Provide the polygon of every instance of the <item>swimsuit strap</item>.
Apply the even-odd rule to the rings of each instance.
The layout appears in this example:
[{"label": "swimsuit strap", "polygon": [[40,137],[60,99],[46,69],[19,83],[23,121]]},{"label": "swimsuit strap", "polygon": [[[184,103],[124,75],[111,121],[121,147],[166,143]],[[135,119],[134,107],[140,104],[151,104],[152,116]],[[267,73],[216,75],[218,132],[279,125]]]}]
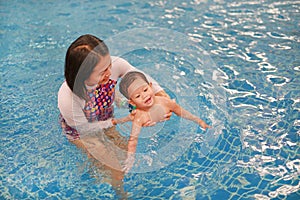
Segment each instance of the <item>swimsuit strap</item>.
[{"label": "swimsuit strap", "polygon": [[87,92],[87,96],[89,100],[87,101],[86,102],[83,110],[87,119],[89,122],[98,121],[104,121],[112,117],[114,109],[113,108],[113,104],[112,106],[115,96],[115,87],[117,83],[118,82],[110,79],[107,84],[99,84],[95,89],[89,90]]}]

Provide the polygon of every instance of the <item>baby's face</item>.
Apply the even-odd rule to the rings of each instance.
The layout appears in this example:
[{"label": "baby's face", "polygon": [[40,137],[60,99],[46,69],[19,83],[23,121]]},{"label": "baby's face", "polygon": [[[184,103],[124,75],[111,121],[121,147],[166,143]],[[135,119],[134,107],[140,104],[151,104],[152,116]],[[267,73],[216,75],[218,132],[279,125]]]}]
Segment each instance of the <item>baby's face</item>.
[{"label": "baby's face", "polygon": [[136,106],[138,108],[142,109],[146,108],[150,108],[154,103],[154,97],[155,95],[152,89],[152,84],[150,83],[151,84],[143,85],[140,87],[139,87],[131,94],[130,99]]}]

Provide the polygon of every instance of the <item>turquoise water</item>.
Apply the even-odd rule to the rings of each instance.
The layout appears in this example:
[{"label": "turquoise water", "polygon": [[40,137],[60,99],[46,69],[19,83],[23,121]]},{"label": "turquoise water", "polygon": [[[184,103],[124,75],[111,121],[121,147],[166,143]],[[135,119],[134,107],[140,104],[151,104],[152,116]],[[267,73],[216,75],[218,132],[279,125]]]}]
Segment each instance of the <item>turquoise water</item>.
[{"label": "turquoise water", "polygon": [[[143,171],[136,167],[136,173],[129,173],[124,180],[124,186],[131,199],[299,199],[300,152],[299,148],[300,122],[300,99],[299,78],[300,70],[299,49],[300,37],[299,30],[300,1],[196,1],[155,1],[148,3],[144,1],[90,1],[32,1],[22,2],[16,1],[0,2],[0,16],[1,106],[0,199],[117,199],[114,191],[109,184],[95,179],[84,154],[64,138],[57,122],[57,91],[63,81],[64,55],[69,44],[81,34],[90,33],[106,39],[113,54],[121,56],[151,75],[184,107],[213,125],[215,129],[205,132],[192,123],[173,116],[170,121],[145,130],[145,135],[141,138],[138,149],[141,155]],[[126,127],[117,127],[123,135],[128,134]],[[119,115],[128,111],[117,109]]]}]

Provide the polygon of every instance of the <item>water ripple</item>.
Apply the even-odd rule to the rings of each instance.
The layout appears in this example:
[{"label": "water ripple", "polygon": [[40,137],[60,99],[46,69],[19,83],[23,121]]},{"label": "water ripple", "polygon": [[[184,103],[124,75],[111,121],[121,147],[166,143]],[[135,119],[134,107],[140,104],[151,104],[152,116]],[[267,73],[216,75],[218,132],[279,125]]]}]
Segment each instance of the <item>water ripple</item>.
[{"label": "water ripple", "polygon": [[294,40],[296,38],[293,36],[287,36],[287,35],[283,33],[273,32],[267,32],[267,35],[271,37],[271,38],[280,39],[290,40]]},{"label": "water ripple", "polygon": [[258,63],[259,67],[259,70],[263,73],[272,72],[276,72],[277,70],[277,68],[269,63],[264,61],[265,62],[262,62]]},{"label": "water ripple", "polygon": [[[82,2],[76,0],[69,3],[63,2],[55,8],[53,3],[41,1],[31,4],[18,1],[18,4],[9,1],[1,3],[3,19],[8,21],[1,26],[1,62],[0,73],[2,80],[1,100],[4,119],[0,119],[4,130],[0,155],[3,159],[1,171],[3,185],[0,189],[4,197],[11,199],[47,198],[47,194],[53,197],[87,198],[101,194],[106,198],[115,198],[108,184],[95,184],[93,179],[86,174],[84,169],[78,171],[77,162],[85,162],[85,157],[66,141],[61,139],[59,127],[54,126],[57,113],[55,96],[58,88],[49,87],[49,84],[59,86],[63,80],[63,59],[66,48],[76,36],[89,30],[101,37],[108,37],[112,34],[138,27],[161,26],[189,35],[189,39],[205,48],[219,67],[213,78],[221,85],[227,96],[224,101],[226,116],[222,118],[226,126],[216,145],[210,145],[212,150],[207,157],[198,157],[202,153],[196,146],[205,140],[205,134],[198,134],[185,159],[181,159],[168,167],[154,173],[128,175],[125,182],[132,197],[153,199],[159,197],[167,199],[185,198],[200,199],[226,199],[273,199],[291,199],[299,197],[300,152],[299,145],[300,130],[299,65],[299,23],[300,1],[253,0],[229,1],[220,0],[162,1],[123,3],[119,1],[88,1]],[[211,67],[188,69],[187,62],[176,60],[180,68],[175,72],[166,73],[161,63],[171,61],[157,59],[153,53],[154,58],[145,63],[145,52],[136,58],[138,64],[145,66],[151,63],[161,67],[154,70],[160,83],[167,81],[166,77],[172,77],[170,83],[172,87],[185,78],[191,78],[181,87],[180,92],[188,92],[187,88],[199,89],[199,98],[203,98],[204,91],[208,93],[209,102],[218,102],[219,97],[211,93],[215,89],[212,83],[199,81],[200,77],[205,76]],[[210,119],[210,112],[222,113],[203,103],[203,108],[200,113]],[[124,48],[131,43],[136,43],[136,37],[129,39],[131,35],[126,35],[127,40],[119,47]],[[202,60],[195,57],[194,61],[203,67]],[[180,45],[181,40],[176,40],[173,46]],[[183,54],[188,56],[187,50],[182,50]],[[42,9],[33,9],[33,5]],[[131,56],[131,62],[136,60]],[[151,143],[158,143],[153,139]],[[170,55],[163,57],[169,59]]]},{"label": "water ripple", "polygon": [[205,22],[201,24],[202,27],[215,30],[220,30],[227,27],[227,24],[221,21],[217,21],[207,20]]},{"label": "water ripple", "polygon": [[269,196],[272,198],[275,198],[281,195],[286,196],[292,193],[299,191],[300,187],[300,183],[299,181],[298,185],[293,186],[291,185],[286,184],[282,186],[281,186],[274,191],[269,192]]},{"label": "water ripple", "polygon": [[300,71],[300,66],[297,66],[295,67],[294,68],[295,71]]},{"label": "water ripple", "polygon": [[288,46],[288,44],[279,44],[275,43],[273,44],[269,44],[269,46],[275,49],[283,50],[287,50],[291,49],[291,46]]},{"label": "water ripple", "polygon": [[266,77],[267,81],[271,83],[275,86],[282,86],[290,82],[292,80],[286,77],[274,75],[267,75]]},{"label": "water ripple", "polygon": [[256,32],[252,31],[242,32],[242,31],[238,33],[241,35],[254,37],[252,38],[266,38],[266,35],[260,32]]}]

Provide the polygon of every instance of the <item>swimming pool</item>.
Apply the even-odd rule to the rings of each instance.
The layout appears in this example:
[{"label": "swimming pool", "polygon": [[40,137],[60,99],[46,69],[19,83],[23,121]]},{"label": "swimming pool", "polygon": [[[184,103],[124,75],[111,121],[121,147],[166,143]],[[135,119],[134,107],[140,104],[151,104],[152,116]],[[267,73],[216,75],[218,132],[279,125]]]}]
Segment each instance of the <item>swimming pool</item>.
[{"label": "swimming pool", "polygon": [[[299,148],[300,122],[300,97],[299,81],[300,69],[299,50],[300,36],[299,32],[300,8],[300,1],[207,1],[203,0],[183,1],[155,1],[148,3],[144,1],[76,1],[37,1],[21,2],[15,1],[1,2],[1,27],[0,31],[1,43],[1,126],[0,199],[116,199],[114,192],[109,184],[99,181],[93,176],[85,155],[62,136],[57,120],[57,91],[63,81],[64,56],[68,45],[81,34],[92,33],[108,41],[112,52],[122,56],[157,79],[173,98],[200,117],[215,125],[215,132],[204,132],[193,124],[173,116],[170,121],[148,130],[140,142],[139,150],[146,155],[145,164],[140,166],[156,166],[146,170],[128,174],[124,179],[125,189],[133,199],[299,199],[300,152]],[[156,155],[167,155],[162,165],[148,158]],[[177,150],[174,157],[170,157],[173,152],[168,149]],[[126,134],[124,127],[118,127],[122,133]],[[125,110],[118,110],[121,115]],[[171,148],[161,151],[166,146]],[[184,136],[188,139],[180,140]]]}]

